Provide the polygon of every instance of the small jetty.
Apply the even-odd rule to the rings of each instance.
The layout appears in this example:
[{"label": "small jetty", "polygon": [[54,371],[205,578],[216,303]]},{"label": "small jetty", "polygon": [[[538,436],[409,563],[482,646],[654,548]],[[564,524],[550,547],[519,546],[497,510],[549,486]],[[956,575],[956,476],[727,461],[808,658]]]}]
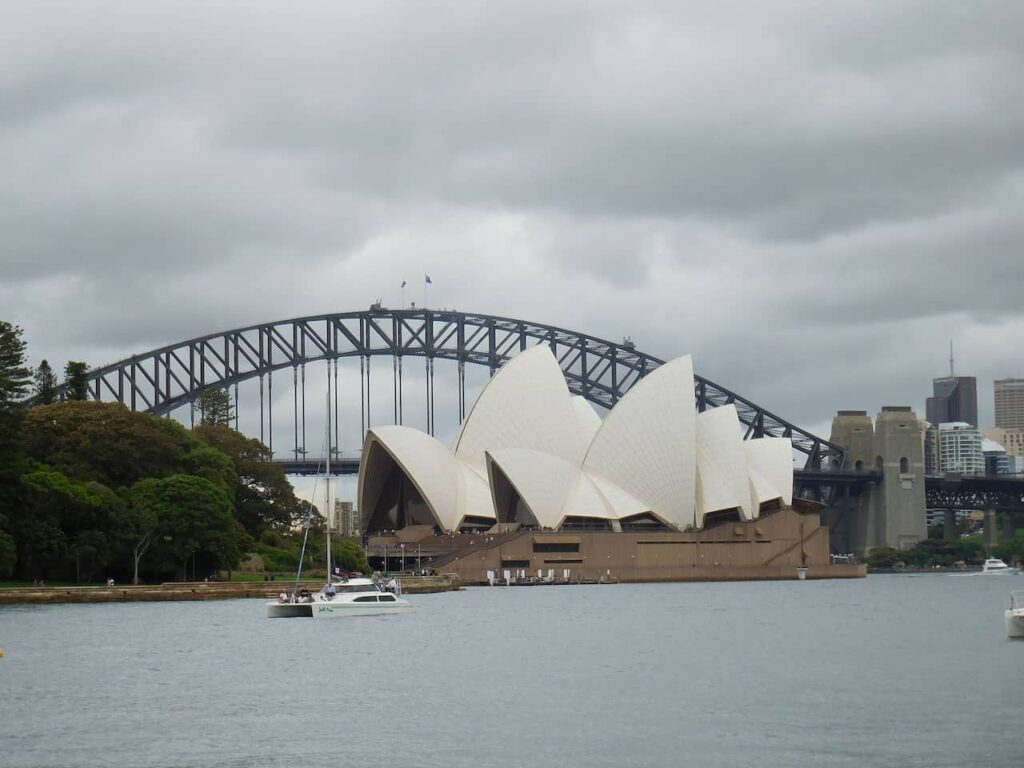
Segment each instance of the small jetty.
[{"label": "small jetty", "polygon": [[[248,598],[274,599],[283,591],[291,591],[294,581],[214,582],[170,582],[157,585],[22,587],[0,589],[0,605],[164,601],[197,601]],[[456,574],[438,574],[434,575],[400,577],[403,594],[417,594],[456,591],[462,587]],[[314,591],[322,587],[322,581],[302,581],[298,587]]]}]

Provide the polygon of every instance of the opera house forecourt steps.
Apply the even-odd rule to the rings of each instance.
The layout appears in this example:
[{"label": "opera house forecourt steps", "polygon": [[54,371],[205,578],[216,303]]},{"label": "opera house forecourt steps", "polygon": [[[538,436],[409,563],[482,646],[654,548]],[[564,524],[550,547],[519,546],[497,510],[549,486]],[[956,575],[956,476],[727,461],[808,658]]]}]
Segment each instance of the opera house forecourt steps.
[{"label": "opera house forecourt steps", "polygon": [[557,361],[545,344],[518,353],[487,383],[450,446],[419,430],[403,426],[372,427],[365,436],[358,485],[358,504],[373,553],[375,547],[415,546],[436,558],[432,565],[457,573],[465,584],[520,577],[525,582],[623,581],[794,578],[803,567],[808,578],[864,576],[863,566],[831,564],[827,528],[820,526],[818,505],[793,498],[793,448],[789,438],[764,437],[747,440],[733,404],[696,412],[693,369],[689,355],[667,362],[637,381],[602,419],[584,398],[571,395]]}]

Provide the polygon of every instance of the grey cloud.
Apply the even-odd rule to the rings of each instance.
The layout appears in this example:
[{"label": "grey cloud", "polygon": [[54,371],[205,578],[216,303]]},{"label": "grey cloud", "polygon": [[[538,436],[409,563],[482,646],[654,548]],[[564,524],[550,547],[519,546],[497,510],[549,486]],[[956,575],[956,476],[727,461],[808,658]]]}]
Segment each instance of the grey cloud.
[{"label": "grey cloud", "polygon": [[699,372],[798,422],[826,424],[835,408],[923,402],[930,376],[942,373],[947,338],[964,339],[964,363],[980,376],[1024,374],[1012,350],[1020,328],[1019,246],[1024,119],[1019,3],[773,3],[770,9],[716,2],[674,3],[361,4],[306,3],[300,13],[276,3],[76,3],[17,4],[0,34],[0,232],[0,315],[27,326],[32,358],[85,359],[97,364],[204,333],[291,316],[364,307],[380,295],[394,307],[403,278],[412,285],[405,299],[421,302],[421,274],[433,274],[432,303],[556,324],[616,340],[630,334],[641,348],[663,357],[692,352]]}]

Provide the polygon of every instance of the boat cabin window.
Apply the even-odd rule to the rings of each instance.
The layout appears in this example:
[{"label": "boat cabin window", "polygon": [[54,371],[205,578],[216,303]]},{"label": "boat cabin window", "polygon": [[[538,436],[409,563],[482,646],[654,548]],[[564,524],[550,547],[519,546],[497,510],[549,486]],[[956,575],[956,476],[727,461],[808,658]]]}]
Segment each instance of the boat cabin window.
[{"label": "boat cabin window", "polygon": [[380,602],[394,602],[396,598],[391,594],[383,594],[378,597]]},{"label": "boat cabin window", "polygon": [[337,585],[336,589],[338,593],[374,592],[378,591],[377,585],[372,584],[359,584],[355,585]]},{"label": "boat cabin window", "polygon": [[357,602],[361,603],[368,602],[377,602],[377,595],[367,595],[365,596],[361,596],[354,599],[353,602]]}]

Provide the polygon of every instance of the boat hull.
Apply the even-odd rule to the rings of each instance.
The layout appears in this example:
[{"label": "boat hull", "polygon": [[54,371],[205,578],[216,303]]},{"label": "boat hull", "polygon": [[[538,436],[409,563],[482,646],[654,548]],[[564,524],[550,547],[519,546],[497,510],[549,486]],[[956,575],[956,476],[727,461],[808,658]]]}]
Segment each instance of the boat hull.
[{"label": "boat hull", "polygon": [[295,618],[299,617],[306,618],[312,617],[313,613],[313,604],[275,603],[266,603],[266,615],[270,618]]},{"label": "boat hull", "polygon": [[1018,609],[1016,610],[1009,610],[1005,611],[1005,618],[1008,638],[1024,639],[1024,609]]},{"label": "boat hull", "polygon": [[293,603],[279,603],[275,602],[266,604],[266,617],[271,618],[340,618],[352,616],[383,615],[406,612],[412,609],[412,605],[407,601],[400,599],[392,603],[385,604],[333,602]]},{"label": "boat hull", "polygon": [[342,618],[354,616],[383,615],[406,612],[413,607],[408,601],[401,600],[387,605],[379,604],[337,603],[317,603],[312,605],[312,616],[319,619],[336,618]]}]

